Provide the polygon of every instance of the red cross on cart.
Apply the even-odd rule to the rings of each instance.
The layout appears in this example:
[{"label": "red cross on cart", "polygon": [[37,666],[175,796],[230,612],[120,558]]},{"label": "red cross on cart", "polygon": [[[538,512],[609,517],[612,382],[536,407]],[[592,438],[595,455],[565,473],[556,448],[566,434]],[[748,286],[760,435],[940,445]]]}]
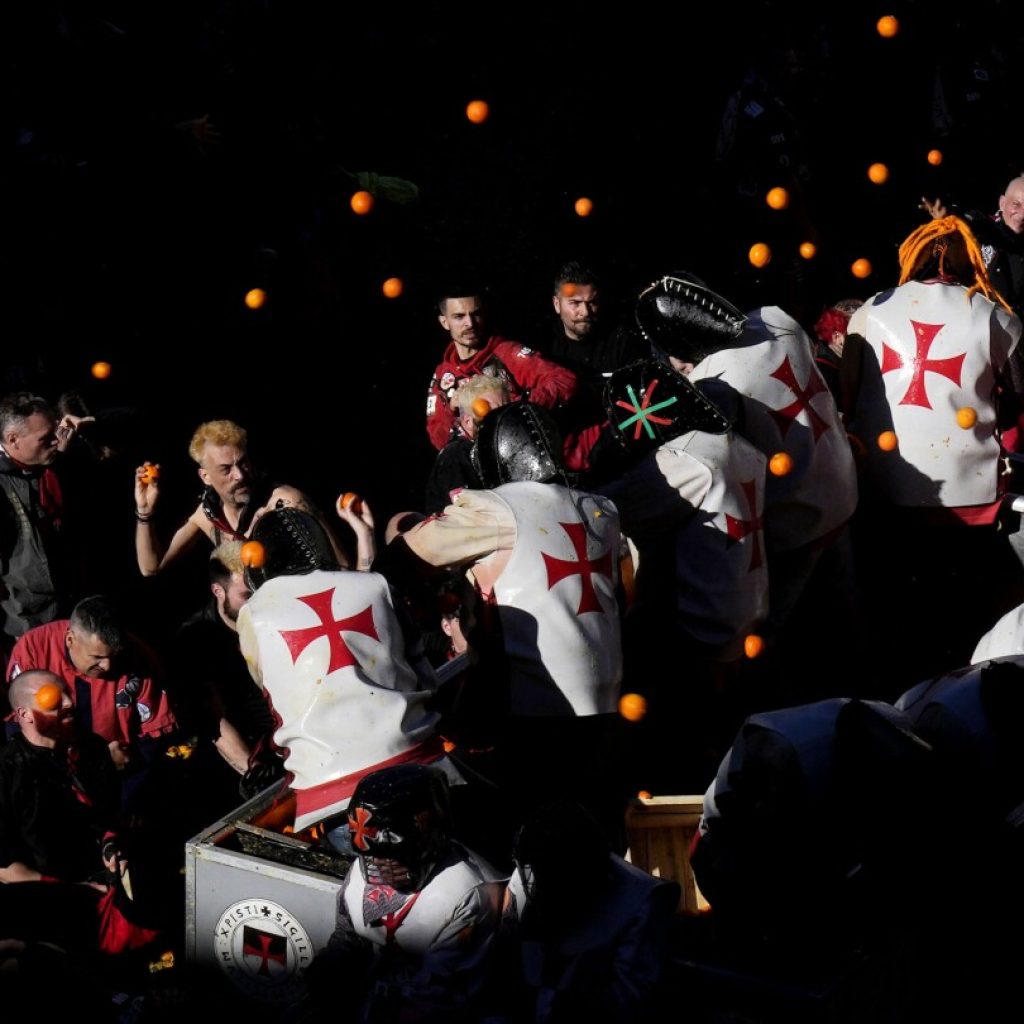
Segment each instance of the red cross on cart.
[{"label": "red cross on cart", "polygon": [[260,965],[257,973],[264,976],[270,974],[269,965],[271,961],[287,966],[287,941],[285,936],[271,934],[247,925],[243,929],[243,956],[251,956],[260,958]]},{"label": "red cross on cart", "polygon": [[343,639],[342,632],[357,632],[379,641],[373,618],[372,607],[368,606],[356,614],[340,620],[334,620],[332,609],[334,588],[320,593],[297,598],[315,612],[321,624],[301,629],[279,631],[288,647],[294,663],[305,648],[320,637],[327,637],[330,645],[330,660],[326,674],[332,673],[342,668],[357,664],[357,660]]},{"label": "red cross on cart", "polygon": [[830,428],[830,424],[811,406],[811,400],[819,393],[827,392],[828,388],[821,376],[811,367],[806,385],[801,386],[787,354],[780,365],[770,376],[784,384],[796,397],[793,402],[783,408],[768,410],[777,424],[783,437],[796,419],[806,410],[810,422],[815,444],[822,434]]},{"label": "red cross on cart", "polygon": [[737,543],[750,534],[753,538],[750,564],[747,573],[754,571],[762,566],[763,560],[760,539],[760,534],[763,528],[763,516],[756,513],[757,492],[754,479],[740,483],[747,501],[750,519],[741,519],[726,513],[727,535],[732,542]]},{"label": "red cross on cart", "polygon": [[[905,394],[898,404],[903,405],[916,405],[928,409],[932,408],[927,394],[925,372],[934,372],[946,377],[960,387],[962,368],[967,353],[940,359],[929,359],[928,354],[937,334],[946,325],[921,323],[911,320],[917,350],[911,358],[912,376]],[[906,364],[903,356],[883,342],[881,375],[903,368]]]},{"label": "red cross on cart", "polygon": [[581,615],[591,611],[603,611],[591,579],[595,573],[612,579],[612,559],[610,549],[606,551],[594,560],[587,559],[587,531],[584,523],[558,523],[568,534],[578,560],[565,560],[542,552],[547,572],[549,590],[562,580],[571,576],[578,575],[582,576],[582,588],[577,614]]}]

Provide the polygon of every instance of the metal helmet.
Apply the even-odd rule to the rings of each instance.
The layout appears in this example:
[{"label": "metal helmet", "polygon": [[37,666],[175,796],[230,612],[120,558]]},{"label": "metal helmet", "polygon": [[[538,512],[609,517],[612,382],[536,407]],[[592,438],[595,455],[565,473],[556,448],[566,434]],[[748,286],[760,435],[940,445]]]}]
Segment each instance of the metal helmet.
[{"label": "metal helmet", "polygon": [[686,362],[697,364],[710,354],[735,343],[743,331],[747,316],[726,300],[711,290],[698,278],[686,271],[660,277],[640,293],[635,306],[635,318],[640,330],[657,357],[672,356]]},{"label": "metal helmet", "polygon": [[498,407],[487,414],[480,425],[471,455],[472,462],[484,487],[489,488],[516,481],[548,482],[563,474],[561,433],[551,414],[545,409],[533,403],[520,402]]},{"label": "metal helmet", "polygon": [[362,864],[364,876],[369,884],[386,884],[402,892],[415,892],[422,888],[445,853],[451,838],[451,819],[447,778],[441,769],[431,765],[405,764],[377,770],[363,777],[357,785],[347,811],[352,848]]},{"label": "metal helmet", "polygon": [[266,581],[278,576],[304,575],[317,570],[337,571],[340,567],[336,555],[324,528],[314,516],[296,507],[288,506],[271,510],[260,517],[252,531],[251,539],[263,546],[263,558],[261,564],[246,566],[244,574],[247,585],[254,591]]},{"label": "metal helmet", "polygon": [[633,456],[641,456],[682,434],[694,430],[718,434],[726,433],[732,425],[729,416],[698,387],[668,365],[651,359],[635,362],[614,372],[606,385],[604,395],[605,410],[619,446]]}]

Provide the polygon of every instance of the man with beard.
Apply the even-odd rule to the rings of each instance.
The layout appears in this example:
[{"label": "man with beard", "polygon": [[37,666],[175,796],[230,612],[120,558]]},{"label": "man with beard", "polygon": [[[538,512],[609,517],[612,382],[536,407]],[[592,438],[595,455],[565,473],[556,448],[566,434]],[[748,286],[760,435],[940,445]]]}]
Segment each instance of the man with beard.
[{"label": "man with beard", "polygon": [[447,290],[438,301],[439,322],[451,339],[429,385],[426,412],[426,427],[431,442],[439,451],[451,440],[464,435],[451,401],[462,381],[483,373],[499,378],[506,384],[512,401],[528,397],[531,402],[549,409],[558,408],[571,398],[577,387],[575,375],[569,370],[545,359],[528,347],[488,332],[486,325],[482,291],[464,287]]},{"label": "man with beard", "polygon": [[[240,541],[228,541],[218,545],[209,558],[210,600],[182,624],[169,650],[169,684],[171,699],[185,736],[195,736],[198,742],[189,767],[196,784],[194,796],[201,827],[238,805],[240,781],[255,758],[265,769],[260,776],[264,785],[283,774],[283,761],[272,749],[273,716],[263,695],[253,683],[238,644],[237,618],[251,594],[243,576]],[[276,765],[276,774],[266,769]]]},{"label": "man with beard", "polygon": [[314,514],[324,527],[343,567],[349,567],[348,557],[323,518],[306,495],[294,487],[275,484],[254,471],[247,453],[247,431],[230,420],[215,420],[200,424],[189,444],[189,454],[196,463],[204,488],[197,508],[164,548],[156,531],[154,518],[160,493],[159,479],[148,464],[137,468],[135,487],[136,513],[136,551],[140,572],[145,576],[156,575],[192,548],[205,536],[215,546],[225,540],[246,538],[262,513],[271,508],[294,506]]}]

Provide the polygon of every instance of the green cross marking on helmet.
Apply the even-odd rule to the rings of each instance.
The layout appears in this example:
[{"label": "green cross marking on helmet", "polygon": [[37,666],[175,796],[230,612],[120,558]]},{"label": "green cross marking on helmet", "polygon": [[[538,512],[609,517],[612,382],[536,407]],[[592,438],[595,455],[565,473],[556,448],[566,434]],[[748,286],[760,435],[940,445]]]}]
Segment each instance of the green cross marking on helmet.
[{"label": "green cross marking on helmet", "polygon": [[677,396],[673,396],[653,406],[647,407],[646,403],[649,399],[654,384],[645,393],[642,403],[637,397],[632,385],[627,385],[627,392],[632,404],[621,402],[615,403],[634,412],[633,416],[618,424],[618,429],[624,432],[627,427],[636,423],[638,431],[641,424],[650,439],[655,439],[655,434],[648,420],[652,420],[656,423],[665,424],[670,422],[653,414],[677,402]]}]

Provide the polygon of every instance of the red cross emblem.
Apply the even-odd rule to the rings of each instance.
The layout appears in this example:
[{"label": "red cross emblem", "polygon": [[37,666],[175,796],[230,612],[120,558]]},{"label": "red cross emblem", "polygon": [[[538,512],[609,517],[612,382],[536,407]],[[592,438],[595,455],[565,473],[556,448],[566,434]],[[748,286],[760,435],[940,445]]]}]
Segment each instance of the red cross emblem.
[{"label": "red cross emblem", "polygon": [[276,935],[264,932],[259,929],[246,925],[243,931],[243,956],[254,956],[260,958],[261,962],[257,973],[264,976],[270,974],[269,963],[273,961],[285,966],[287,965],[287,945],[285,936]]},{"label": "red cross emblem", "polygon": [[562,580],[571,576],[578,575],[582,576],[582,589],[577,615],[592,611],[603,612],[591,579],[594,573],[612,578],[612,561],[610,549],[594,560],[587,560],[586,526],[582,523],[559,523],[569,536],[577,557],[576,561],[561,559],[542,552],[547,572],[549,590]]},{"label": "red cross emblem", "polygon": [[821,376],[811,366],[806,386],[800,385],[787,354],[780,365],[770,376],[780,381],[796,396],[793,402],[778,410],[770,409],[769,412],[777,424],[783,437],[800,414],[806,410],[810,423],[815,444],[822,434],[830,428],[830,424],[812,407],[811,401],[815,395],[829,390]]},{"label": "red cross emblem", "polygon": [[373,620],[372,609],[369,605],[357,614],[341,620],[334,620],[332,610],[333,587],[325,592],[298,598],[303,603],[309,606],[321,621],[321,625],[294,630],[279,631],[288,647],[294,662],[308,645],[321,637],[328,637],[330,645],[330,659],[327,675],[343,668],[358,663],[342,637],[342,631],[358,632],[379,641]]},{"label": "red cross emblem", "polygon": [[754,479],[741,484],[748,506],[750,519],[741,519],[726,513],[726,521],[728,538],[732,543],[737,543],[749,535],[753,535],[753,545],[748,573],[762,567],[763,561],[760,539],[760,534],[763,528],[763,516],[757,515],[756,508],[757,493]]},{"label": "red cross emblem", "polygon": [[369,849],[368,840],[376,838],[378,831],[377,827],[372,827],[368,824],[373,815],[372,811],[360,806],[355,809],[355,813],[348,816],[348,824],[352,839],[353,846],[363,852]]},{"label": "red cross emblem", "polygon": [[[959,387],[961,382],[962,366],[967,353],[941,359],[928,359],[928,352],[937,334],[946,325],[924,324],[911,320],[917,350],[911,359],[912,371],[911,380],[899,405],[915,405],[930,409],[931,405],[927,395],[925,373],[930,371],[947,377]],[[882,342],[883,355],[881,369],[882,375],[901,368],[906,364],[902,355]]]}]

